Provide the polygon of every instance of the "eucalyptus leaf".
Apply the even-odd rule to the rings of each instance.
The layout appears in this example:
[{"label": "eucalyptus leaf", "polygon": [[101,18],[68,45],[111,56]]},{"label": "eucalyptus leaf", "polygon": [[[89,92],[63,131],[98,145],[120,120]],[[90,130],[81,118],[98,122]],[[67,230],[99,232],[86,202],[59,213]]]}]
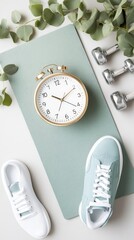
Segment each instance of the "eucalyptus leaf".
[{"label": "eucalyptus leaf", "polygon": [[51,4],[57,4],[57,0],[49,0],[48,3],[49,7]]},{"label": "eucalyptus leaf", "polygon": [[47,24],[46,20],[44,20],[41,16],[40,20],[36,20],[35,25],[39,30],[44,30],[46,28]]},{"label": "eucalyptus leaf", "polygon": [[18,70],[18,66],[17,66],[14,64],[10,64],[6,65],[3,69],[6,74],[11,75],[15,74]]},{"label": "eucalyptus leaf", "polygon": [[51,4],[50,6],[50,10],[54,13],[58,12],[59,13],[63,15],[64,15],[63,11],[62,6],[61,4]]},{"label": "eucalyptus leaf", "polygon": [[100,14],[98,10],[99,9],[94,8],[91,13],[91,15],[89,19],[87,20],[83,20],[81,21],[82,29],[84,32],[91,34],[95,33],[97,26],[97,19],[98,19]]},{"label": "eucalyptus leaf", "polygon": [[93,35],[92,33],[91,36],[92,39],[97,41],[102,39],[103,38],[102,25],[99,25]]},{"label": "eucalyptus leaf", "polygon": [[123,11],[122,11],[120,15],[115,19],[117,20],[113,20],[113,24],[116,28],[118,25],[118,27],[125,23],[125,21]]},{"label": "eucalyptus leaf", "polygon": [[8,79],[8,77],[6,73],[5,72],[1,74],[0,77],[0,81],[7,81]]},{"label": "eucalyptus leaf", "polygon": [[14,43],[17,43],[19,39],[16,33],[12,31],[9,32],[12,39]]},{"label": "eucalyptus leaf", "polygon": [[132,24],[134,23],[134,7],[130,7],[132,8],[128,8],[126,11],[126,26],[129,28],[131,25]]},{"label": "eucalyptus leaf", "polygon": [[5,92],[4,96],[3,105],[8,106],[10,106],[12,102],[12,100],[10,96],[10,95]]},{"label": "eucalyptus leaf", "polygon": [[26,42],[30,40],[34,32],[34,30],[32,26],[30,25],[24,25],[18,28],[16,34],[17,32],[17,35],[21,40]]},{"label": "eucalyptus leaf", "polygon": [[63,23],[64,19],[64,16],[59,13],[53,13],[50,9],[46,8],[45,10],[44,8],[44,18],[49,25],[58,26],[59,26]]},{"label": "eucalyptus leaf", "polygon": [[122,34],[118,34],[118,38],[117,38],[119,46],[119,48],[123,51],[125,56],[129,57],[133,56],[133,51],[134,49],[128,41],[128,39],[126,37],[126,33]]},{"label": "eucalyptus leaf", "polygon": [[2,94],[5,95],[6,90],[6,86],[2,91]]},{"label": "eucalyptus leaf", "polygon": [[108,20],[109,20],[109,16],[107,12],[103,11],[99,13],[101,14],[100,15],[98,19],[98,22],[104,24],[105,21]]},{"label": "eucalyptus leaf", "polygon": [[132,0],[130,4],[130,7],[134,7],[134,0]]},{"label": "eucalyptus leaf", "polygon": [[0,105],[4,104],[3,103],[3,98],[0,94]]},{"label": "eucalyptus leaf", "polygon": [[77,20],[81,19],[83,17],[86,10],[86,8],[83,2],[81,2],[79,7],[78,10],[78,15],[77,13],[78,17],[77,15]]},{"label": "eucalyptus leaf", "polygon": [[102,32],[104,37],[106,37],[113,31],[114,27],[112,23],[106,20],[104,26],[103,24]]},{"label": "eucalyptus leaf", "polygon": [[39,0],[29,0],[30,5],[41,4],[41,1]]},{"label": "eucalyptus leaf", "polygon": [[111,1],[105,2],[105,0],[103,4],[106,11],[106,12],[110,13],[114,8],[112,4],[109,2]]},{"label": "eucalyptus leaf", "polygon": [[22,17],[21,16],[20,12],[16,10],[14,10],[13,12],[12,10],[11,16],[12,22],[16,24],[20,23]]},{"label": "eucalyptus leaf", "polygon": [[129,32],[130,32],[134,31],[134,23],[132,23],[128,31]]},{"label": "eucalyptus leaf", "polygon": [[73,10],[78,8],[80,5],[81,0],[64,0],[63,3],[65,7],[69,10]]},{"label": "eucalyptus leaf", "polygon": [[42,15],[43,9],[43,5],[41,4],[33,4],[35,5],[30,5],[29,7],[32,13],[35,17],[40,16]]},{"label": "eucalyptus leaf", "polygon": [[8,38],[9,34],[9,29],[7,25],[7,20],[6,19],[2,19],[0,25],[0,39],[7,38]]},{"label": "eucalyptus leaf", "polygon": [[122,7],[120,5],[117,10],[114,18],[113,21],[117,19],[120,15],[122,12]]},{"label": "eucalyptus leaf", "polygon": [[77,13],[76,12],[72,12],[68,14],[68,17],[71,22],[74,23],[77,21]]}]

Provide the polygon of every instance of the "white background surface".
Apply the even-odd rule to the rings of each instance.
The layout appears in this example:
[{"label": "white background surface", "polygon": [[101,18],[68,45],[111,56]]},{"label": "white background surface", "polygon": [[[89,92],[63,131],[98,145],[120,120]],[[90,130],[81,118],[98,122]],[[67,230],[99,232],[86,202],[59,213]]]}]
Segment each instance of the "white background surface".
[{"label": "white background surface", "polygon": [[[52,222],[52,229],[50,235],[46,238],[49,240],[70,240],[74,239],[81,240],[81,239],[88,240],[88,239],[92,240],[97,239],[102,240],[116,240],[120,239],[125,240],[129,237],[129,240],[133,239],[134,233],[134,229],[133,225],[134,221],[134,196],[133,194],[129,196],[121,198],[115,201],[115,206],[113,215],[108,224],[104,228],[93,231],[88,229],[83,225],[78,217],[71,220],[66,220],[64,219],[44,169],[37,151],[23,117],[14,95],[10,86],[11,85],[7,83],[8,90],[13,99],[13,103],[11,107],[0,107],[0,165],[2,165],[6,160],[14,158],[25,162],[30,169],[35,190],[39,198],[46,207],[50,215]],[[115,35],[113,34],[109,37],[101,41],[96,42],[91,39],[89,35],[82,33],[80,33],[81,38],[98,79],[106,99],[114,117],[130,159],[134,167],[134,129],[133,125],[134,121],[134,101],[132,102],[127,110],[123,112],[117,112],[114,108],[109,97],[111,93],[118,90],[127,93],[134,91],[134,78],[132,74],[128,73],[122,75],[114,85],[109,86],[103,81],[102,72],[105,68],[117,69],[116,68],[122,67],[124,59],[126,59],[120,51],[111,57],[109,62],[104,66],[98,66],[90,53],[92,49],[98,46],[105,48],[107,48],[115,44]],[[22,230],[17,223],[14,218],[0,178],[0,239],[5,240],[13,239],[14,240],[29,240],[34,239]],[[26,16],[28,21],[33,18],[28,9],[29,1],[27,0],[0,0],[0,19],[7,18],[11,25],[10,18],[12,10],[18,10]],[[0,53],[16,46],[11,39],[0,40]],[[53,27],[49,27],[44,31],[38,32],[37,37],[57,29]],[[90,9],[95,6],[102,6],[99,4],[94,1],[85,0]],[[70,23],[67,19],[64,25]]]}]

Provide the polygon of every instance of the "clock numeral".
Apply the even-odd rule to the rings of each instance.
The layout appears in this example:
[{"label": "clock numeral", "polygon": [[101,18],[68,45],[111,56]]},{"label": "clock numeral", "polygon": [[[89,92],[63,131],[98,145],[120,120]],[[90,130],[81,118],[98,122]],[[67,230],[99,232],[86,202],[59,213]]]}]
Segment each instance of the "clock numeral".
[{"label": "clock numeral", "polygon": [[78,95],[76,96],[81,97],[81,94],[79,93],[76,94]]},{"label": "clock numeral", "polygon": [[46,102],[42,102],[42,105],[45,106],[46,106]]},{"label": "clock numeral", "polygon": [[50,114],[50,110],[48,108],[46,111],[47,114]]},{"label": "clock numeral", "polygon": [[69,117],[66,113],[65,115],[65,118],[68,119],[69,119]]},{"label": "clock numeral", "polygon": [[75,109],[72,110],[75,115],[77,113]]},{"label": "clock numeral", "polygon": [[80,106],[80,103],[78,101],[77,106]]},{"label": "clock numeral", "polygon": [[66,79],[65,82],[67,86],[68,84],[67,80]]},{"label": "clock numeral", "polygon": [[45,92],[43,93],[42,94],[43,97],[47,97],[49,95]]},{"label": "clock numeral", "polygon": [[59,80],[55,80],[57,81],[54,81],[56,86],[60,85],[60,81]]},{"label": "clock numeral", "polygon": [[73,89],[77,88],[74,86],[76,85],[71,86],[73,87]]},{"label": "clock numeral", "polygon": [[48,85],[45,86],[50,90],[50,86]]},{"label": "clock numeral", "polygon": [[60,114],[55,114],[56,118],[57,119],[58,119],[58,115]]}]

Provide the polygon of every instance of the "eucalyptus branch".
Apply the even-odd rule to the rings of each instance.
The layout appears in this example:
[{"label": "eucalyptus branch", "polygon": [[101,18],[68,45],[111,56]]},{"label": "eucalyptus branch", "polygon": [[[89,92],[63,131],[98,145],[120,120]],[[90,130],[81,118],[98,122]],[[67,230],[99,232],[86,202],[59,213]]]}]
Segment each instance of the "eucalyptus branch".
[{"label": "eucalyptus branch", "polygon": [[7,93],[5,83],[5,81],[9,80],[9,76],[12,75],[18,71],[18,67],[17,66],[13,64],[8,64],[10,65],[6,65],[3,69],[1,65],[0,66],[0,81],[4,82],[3,83],[2,85],[4,86],[0,89],[0,105],[9,106],[11,105],[12,101],[12,100],[11,96]]},{"label": "eucalyptus branch", "polygon": [[[88,34],[95,40],[99,40],[106,37],[112,33],[112,32],[116,32],[116,39],[120,48],[126,56],[134,56],[134,0],[131,1],[127,0],[97,0],[104,6],[104,10],[100,11],[96,8],[88,10],[83,0],[63,0],[62,4],[57,2],[59,0],[48,0],[48,7],[44,8],[44,7],[40,0],[29,0],[29,8],[32,14],[35,18],[26,22],[22,24],[22,17],[20,13],[16,10],[12,12],[11,17],[14,24],[17,24],[17,28],[14,32],[8,27],[6,19],[2,19],[0,25],[0,38],[6,38],[10,36],[16,43],[19,39],[23,41],[30,41],[33,37],[33,33],[36,29],[43,30],[49,25],[57,27],[61,25],[64,21],[66,16],[68,16],[69,20],[74,24],[76,28]],[[34,23],[32,25],[28,24],[32,22]]]}]

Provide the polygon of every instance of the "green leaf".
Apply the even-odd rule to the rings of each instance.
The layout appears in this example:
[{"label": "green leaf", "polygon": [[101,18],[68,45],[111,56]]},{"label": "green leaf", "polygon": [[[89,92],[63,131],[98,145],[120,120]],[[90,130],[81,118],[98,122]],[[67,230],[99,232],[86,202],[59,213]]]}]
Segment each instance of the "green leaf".
[{"label": "green leaf", "polygon": [[120,15],[115,19],[117,20],[113,20],[113,24],[116,28],[116,26],[120,26],[125,23],[125,20],[123,10]]},{"label": "green leaf", "polygon": [[130,7],[134,7],[134,0],[132,0],[130,4]]},{"label": "green leaf", "polygon": [[111,4],[114,5],[119,5],[120,4],[122,0],[110,0]]},{"label": "green leaf", "polygon": [[62,5],[60,4],[51,4],[50,6],[50,10],[54,13],[58,12],[59,13],[63,15],[64,15],[63,12]]},{"label": "green leaf", "polygon": [[26,42],[30,40],[34,32],[34,30],[32,26],[30,25],[24,25],[18,28],[16,34],[17,32],[17,35],[21,40]]},{"label": "green leaf", "polygon": [[0,105],[4,104],[3,103],[3,98],[0,94]]},{"label": "green leaf", "polygon": [[63,3],[65,7],[69,10],[73,10],[78,8],[80,5],[81,0],[64,0]]},{"label": "green leaf", "polygon": [[130,32],[134,31],[134,23],[132,23],[128,31],[129,32]]},{"label": "green leaf", "polygon": [[6,74],[11,75],[15,74],[18,70],[18,66],[17,66],[14,64],[9,64],[5,66],[4,69],[3,69]]},{"label": "green leaf", "polygon": [[0,77],[0,81],[7,81],[8,79],[8,77],[6,73],[5,72],[1,74]]},{"label": "green leaf", "polygon": [[12,31],[9,32],[12,39],[14,43],[17,43],[19,39],[16,33]]},{"label": "green leaf", "polygon": [[7,20],[6,19],[2,19],[0,25],[0,39],[7,38],[8,38],[9,34],[9,29],[7,25]]},{"label": "green leaf", "polygon": [[49,25],[58,26],[59,26],[63,23],[64,19],[64,15],[63,17],[60,13],[53,13],[50,9],[46,8],[45,10],[44,8],[44,18]]},{"label": "green leaf", "polygon": [[105,21],[108,20],[109,20],[109,16],[107,12],[103,11],[99,13],[101,14],[100,15],[98,19],[98,22],[104,24]]},{"label": "green leaf", "polygon": [[103,24],[102,32],[104,37],[106,37],[113,31],[114,27],[112,23],[106,20],[104,26]]},{"label": "green leaf", "polygon": [[35,24],[35,28],[36,27],[40,30],[44,30],[46,28],[47,24],[46,20],[44,20],[41,16],[40,20],[36,20]]},{"label": "green leaf", "polygon": [[124,32],[123,34],[123,31],[121,35],[121,31],[120,31],[118,32],[117,33],[117,39],[119,46],[119,48],[123,51],[125,56],[130,57],[132,57],[134,52],[133,39],[134,38],[130,35],[132,34],[128,34]]},{"label": "green leaf", "polygon": [[91,15],[89,19],[87,20],[83,20],[81,21],[82,29],[84,32],[91,34],[95,33],[97,26],[97,19],[98,19],[100,14],[98,10],[99,9],[94,8],[91,13]]},{"label": "green leaf", "polygon": [[20,11],[15,10],[13,12],[12,10],[11,16],[12,22],[16,24],[20,23],[21,19],[22,18],[20,13],[18,12]]},{"label": "green leaf", "polygon": [[41,1],[39,0],[29,0],[30,5],[41,4]]},{"label": "green leaf", "polygon": [[132,8],[128,8],[126,11],[126,26],[129,28],[131,25],[132,24],[134,23],[134,7],[130,7]]},{"label": "green leaf", "polygon": [[94,34],[91,34],[91,37],[92,39],[97,41],[102,39],[103,38],[102,25],[99,25],[96,30]]},{"label": "green leaf", "polygon": [[78,9],[78,13],[77,20],[81,19],[84,15],[86,11],[87,11],[85,6],[83,2],[81,2],[79,8]]},{"label": "green leaf", "polygon": [[114,17],[113,22],[115,20],[119,17],[122,12],[122,8],[123,7],[119,6]]},{"label": "green leaf", "polygon": [[128,1],[126,0],[122,0],[119,5],[117,9],[116,13],[113,20],[115,20],[119,17],[122,12],[122,6]]},{"label": "green leaf", "polygon": [[33,4],[35,5],[30,5],[29,7],[33,15],[37,17],[37,16],[41,16],[43,11],[43,5],[41,4]]},{"label": "green leaf", "polygon": [[49,7],[51,4],[57,4],[57,0],[49,0],[48,3]]},{"label": "green leaf", "polygon": [[106,11],[106,12],[110,13],[108,12],[111,12],[114,8],[110,1],[106,2],[105,3],[105,0],[103,4]]},{"label": "green leaf", "polygon": [[12,100],[10,96],[10,95],[5,92],[4,96],[3,105],[8,106],[10,106],[12,102]]},{"label": "green leaf", "polygon": [[68,14],[68,17],[71,22],[74,23],[77,21],[77,13],[76,12],[72,12]]}]

